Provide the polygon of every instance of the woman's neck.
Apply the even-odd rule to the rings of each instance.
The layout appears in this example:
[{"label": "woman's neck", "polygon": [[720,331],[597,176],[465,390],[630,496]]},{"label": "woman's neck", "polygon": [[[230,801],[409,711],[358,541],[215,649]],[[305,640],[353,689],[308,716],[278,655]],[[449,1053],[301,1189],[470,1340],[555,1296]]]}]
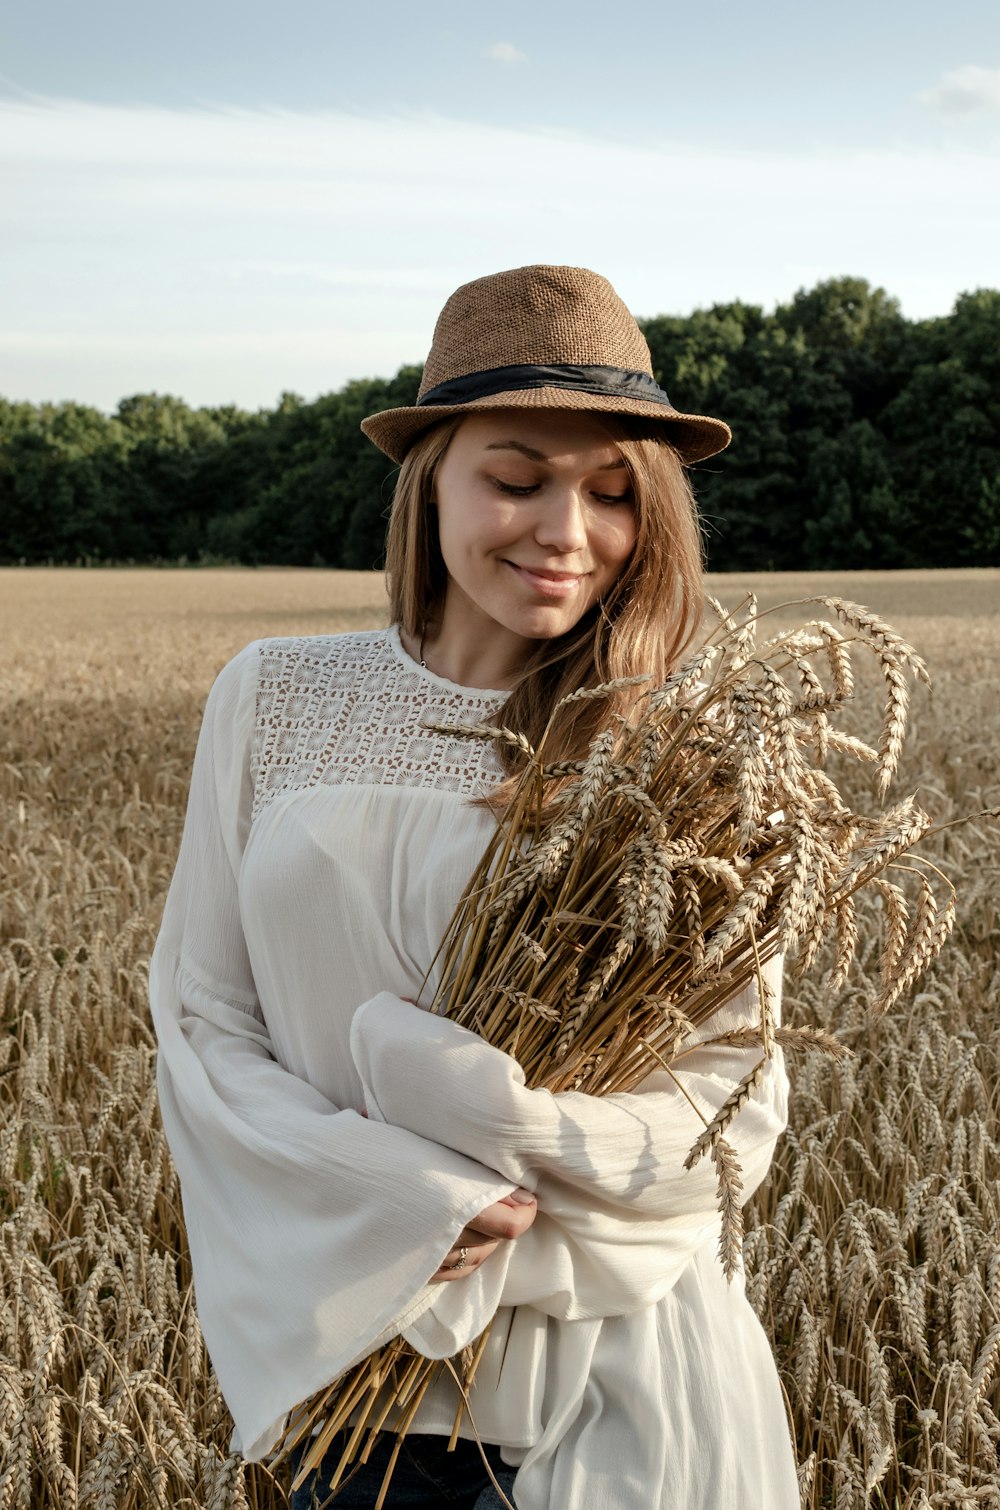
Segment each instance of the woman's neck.
[{"label": "woman's neck", "polygon": [[508,690],[513,687],[522,669],[525,658],[526,642],[515,637],[489,636],[479,642],[467,636],[446,633],[437,623],[429,622],[418,636],[408,636],[401,630],[404,645],[411,657],[436,675],[460,686],[493,690]]}]

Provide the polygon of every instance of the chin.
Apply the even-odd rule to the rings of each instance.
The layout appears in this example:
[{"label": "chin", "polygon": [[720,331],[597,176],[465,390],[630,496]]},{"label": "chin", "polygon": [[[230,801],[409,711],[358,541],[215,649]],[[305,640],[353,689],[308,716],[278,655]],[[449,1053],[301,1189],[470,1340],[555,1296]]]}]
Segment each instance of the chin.
[{"label": "chin", "polygon": [[550,610],[537,611],[520,619],[519,624],[511,623],[510,628],[528,638],[555,638],[567,632],[575,626],[583,616],[583,613]]}]

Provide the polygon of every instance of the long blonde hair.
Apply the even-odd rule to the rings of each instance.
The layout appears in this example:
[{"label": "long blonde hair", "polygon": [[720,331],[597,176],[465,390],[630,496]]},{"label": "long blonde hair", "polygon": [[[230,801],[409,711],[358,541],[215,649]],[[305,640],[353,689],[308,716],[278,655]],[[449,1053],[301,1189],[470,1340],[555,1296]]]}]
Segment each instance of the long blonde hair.
[{"label": "long blonde hair", "polygon": [[[596,734],[613,723],[615,713],[627,712],[637,693],[625,689],[609,698],[573,702],[551,717],[558,700],[578,688],[647,673],[654,683],[662,681],[692,643],[702,619],[703,577],[701,534],[693,492],[683,465],[657,422],[607,414],[594,414],[627,464],[634,496],[637,536],[632,554],[609,593],[564,636],[538,642],[497,720],[528,738],[535,747],[552,719],[545,743],[546,762],[582,759]],[[443,602],[448,577],[438,542],[433,493],[435,471],[464,416],[442,421],[414,443],[401,465],[388,526],[386,567],[392,615],[410,637],[419,640]],[[497,749],[507,773],[518,771],[518,751],[505,743]]]}]

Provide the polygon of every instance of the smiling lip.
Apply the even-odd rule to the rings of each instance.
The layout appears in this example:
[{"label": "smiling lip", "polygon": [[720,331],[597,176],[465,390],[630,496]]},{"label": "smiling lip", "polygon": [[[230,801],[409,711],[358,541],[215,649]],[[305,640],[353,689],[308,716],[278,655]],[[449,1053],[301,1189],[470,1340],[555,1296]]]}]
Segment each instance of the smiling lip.
[{"label": "smiling lip", "polygon": [[582,580],[584,573],[565,573],[541,569],[532,569],[509,560],[507,563],[519,576],[524,582],[541,595],[554,598],[562,598],[568,596]]}]

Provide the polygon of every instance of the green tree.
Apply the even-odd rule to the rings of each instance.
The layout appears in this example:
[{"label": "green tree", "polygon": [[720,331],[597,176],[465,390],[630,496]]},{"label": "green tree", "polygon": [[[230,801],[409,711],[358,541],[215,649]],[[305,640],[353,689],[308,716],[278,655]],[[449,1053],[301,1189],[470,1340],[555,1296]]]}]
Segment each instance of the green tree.
[{"label": "green tree", "polygon": [[[735,303],[696,313],[686,323],[685,339],[680,338],[674,322],[645,322],[658,379],[682,410],[721,415],[734,429],[733,444],[724,452],[697,466],[692,473],[706,527],[708,560],[713,569],[783,569],[799,563],[803,516],[812,508],[803,485],[807,457],[820,437],[836,434],[850,419],[850,401],[837,379],[821,370],[802,330],[788,330],[774,317],[765,316],[758,307]],[[673,371],[659,364],[673,359]]]},{"label": "green tree", "polygon": [[[243,559],[293,565],[335,565],[368,569],[379,564],[383,548],[388,489],[395,471],[393,464],[364,438],[359,429],[362,418],[378,409],[413,403],[419,383],[420,368],[406,366],[391,380],[358,380],[271,423],[282,434],[268,436],[280,452],[282,464],[257,473],[258,491],[241,516]],[[209,538],[221,538],[217,528]]]},{"label": "green tree", "polygon": [[[963,293],[947,318],[905,321],[894,298],[860,278],[838,278],[801,291],[771,313],[737,300],[681,316],[661,315],[643,322],[657,377],[680,409],[723,416],[735,431],[732,447],[692,469],[705,524],[709,564],[717,569],[853,568],[1000,563],[1000,291]],[[244,412],[233,406],[193,409],[172,395],[140,394],[123,400],[112,417],[80,404],[0,404],[0,559],[35,561],[196,559],[219,557],[257,563],[372,567],[380,562],[395,467],[360,434],[359,422],[370,411],[414,403],[421,369],[407,365],[391,379],[359,379],[310,403],[285,391],[272,411]]]},{"label": "green tree", "polygon": [[801,565],[808,570],[854,569],[877,560],[882,567],[901,566],[907,554],[902,529],[904,514],[896,497],[884,441],[869,420],[854,421],[836,436],[819,436],[809,451],[804,491],[810,505],[803,521]]},{"label": "green tree", "polygon": [[71,561],[82,558],[98,558],[115,553],[127,462],[127,440],[114,421],[86,405],[41,405],[28,416],[28,406],[5,406],[0,419],[0,516],[3,526],[3,552],[5,559]]},{"label": "green tree", "polygon": [[129,470],[133,502],[120,534],[120,554],[135,559],[196,558],[205,547],[205,530],[212,511],[199,484],[201,472],[209,457],[226,448],[226,430],[208,410],[193,410],[175,396],[152,394],[136,395],[121,401],[116,416],[130,444]]},{"label": "green tree", "polygon": [[886,419],[895,452],[898,484],[907,513],[909,537],[908,563],[997,564],[979,554],[978,545],[965,534],[970,509],[981,508],[998,476],[998,451],[992,444],[988,410],[990,394],[988,381],[965,370],[959,357],[917,368],[903,393],[888,409]]}]

